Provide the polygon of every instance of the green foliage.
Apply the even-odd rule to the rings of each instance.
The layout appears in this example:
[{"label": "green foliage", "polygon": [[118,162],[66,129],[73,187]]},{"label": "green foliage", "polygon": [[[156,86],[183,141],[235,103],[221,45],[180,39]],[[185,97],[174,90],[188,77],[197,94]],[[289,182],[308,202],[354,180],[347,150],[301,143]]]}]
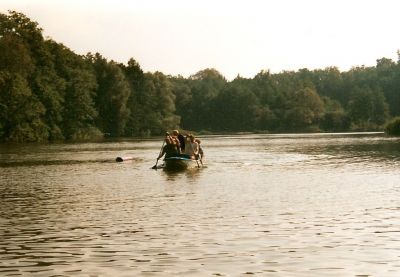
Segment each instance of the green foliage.
[{"label": "green foliage", "polygon": [[126,80],[130,88],[130,93],[129,97],[127,101],[127,107],[130,111],[129,117],[128,117],[124,132],[124,135],[129,136],[133,136],[137,135],[144,136],[149,136],[151,133],[144,121],[146,117],[144,110],[147,109],[145,104],[145,100],[146,96],[144,90],[145,80],[145,76],[143,71],[138,63],[133,59],[129,59],[127,67],[121,64],[119,65],[123,71],[126,77]]},{"label": "green foliage", "polygon": [[394,136],[400,136],[400,117],[396,117],[386,125],[385,130],[386,134]]},{"label": "green foliage", "polygon": [[257,112],[258,100],[254,93],[240,85],[236,86],[234,82],[225,88],[213,101],[213,107],[215,111],[214,122],[214,129],[221,129],[224,131],[247,131],[254,130],[256,126],[256,118],[255,113]]},{"label": "green foliage", "polygon": [[53,68],[43,67],[38,67],[32,76],[31,86],[35,95],[37,95],[38,99],[45,107],[44,121],[46,122],[49,128],[49,139],[54,140],[60,140],[64,139],[61,129],[64,98],[65,84],[65,80],[59,77]]},{"label": "green foliage", "polygon": [[384,94],[384,98],[386,99],[388,105],[390,116],[400,116],[400,63],[396,63],[389,59],[383,58],[378,60],[377,59],[377,64],[376,68],[377,74],[377,82],[382,90]]},{"label": "green foliage", "polygon": [[356,129],[361,130],[365,130],[376,129],[383,125],[386,121],[388,117],[388,107],[382,92],[379,90],[374,90],[368,87],[364,88],[356,87],[351,94],[351,97],[348,105],[349,115]]},{"label": "green foliage", "polygon": [[330,111],[325,113],[322,119],[321,118],[320,126],[323,130],[331,132],[337,132],[349,130],[350,126],[350,119],[346,113],[342,111]]},{"label": "green foliage", "polygon": [[28,45],[19,37],[15,35],[11,34],[6,34],[1,37],[0,42],[0,70],[7,70],[8,72],[17,73],[26,78],[31,75],[34,69],[34,65]]},{"label": "green foliage", "polygon": [[286,124],[293,130],[301,130],[308,126],[315,124],[322,116],[324,112],[324,105],[321,99],[314,89],[313,89],[307,87],[295,92],[291,99],[289,103],[289,108],[286,114]]},{"label": "green foliage", "polygon": [[66,91],[64,111],[64,131],[67,139],[77,140],[90,139],[92,135],[96,138],[102,133],[94,126],[95,120],[98,114],[94,106],[94,102],[92,98],[97,87],[95,76],[89,72],[75,69],[70,71],[70,76]]},{"label": "green foliage", "polygon": [[[41,28],[23,14],[12,11],[7,14],[0,14],[0,140],[22,142],[56,140],[89,140],[105,136],[144,136],[157,135],[174,128],[205,132],[297,132],[368,130],[382,130],[385,123],[391,117],[400,116],[400,62],[384,58],[378,60],[375,67],[356,67],[346,72],[341,72],[335,67],[313,70],[284,71],[274,74],[268,71],[261,71],[253,78],[236,77],[233,81],[228,81],[217,70],[208,68],[200,71],[188,78],[167,76],[160,72],[144,72],[137,61],[130,59],[126,65],[107,60],[98,53],[80,56],[65,46],[50,39],[44,39]],[[399,124],[389,123],[385,131],[395,134]]]},{"label": "green foliage", "polygon": [[189,113],[193,99],[192,92],[190,86],[189,81],[180,76],[178,77],[174,77],[170,79],[171,83],[171,89],[175,96],[175,102],[176,114],[181,115],[181,119],[180,124],[183,129],[186,125],[190,126],[190,122],[188,122],[187,114]]},{"label": "green foliage", "polygon": [[222,90],[227,83],[226,79],[215,69],[205,69],[193,75],[189,78],[192,98],[191,102],[184,114],[180,117],[186,117],[187,127],[185,124],[185,128],[198,130],[210,128],[213,124],[215,118],[214,113],[210,105]]},{"label": "green foliage", "polygon": [[113,137],[117,137],[123,135],[126,124],[130,115],[130,111],[127,106],[127,102],[131,93],[129,85],[121,68],[113,61],[109,62],[98,54],[97,53],[93,60],[93,64],[96,74],[98,85],[95,99],[96,107],[99,113],[97,120],[97,124],[102,132],[108,134]]},{"label": "green foliage", "polygon": [[2,108],[0,111],[0,116],[1,128],[0,132],[3,140],[17,142],[25,142],[44,141],[48,139],[48,128],[41,119],[41,117],[45,112],[45,108],[43,105],[31,91],[25,79],[20,75],[16,73],[9,73],[2,71],[0,73],[0,105]]},{"label": "green foliage", "polygon": [[344,105],[348,102],[348,96],[347,92],[344,87],[345,83],[343,74],[335,67],[329,67],[323,70],[315,70],[313,74],[313,82],[315,85],[316,90],[320,95],[324,97],[328,97],[333,100],[339,102],[339,104]]},{"label": "green foliage", "polygon": [[138,98],[139,108],[137,111],[136,116],[140,121],[139,125],[140,129],[139,130],[140,134],[149,135],[157,135],[162,134],[165,130],[178,128],[180,117],[175,114],[175,96],[172,90],[172,86],[170,81],[166,76],[159,72],[153,73],[155,74],[146,73],[144,83],[142,89],[138,91]]}]

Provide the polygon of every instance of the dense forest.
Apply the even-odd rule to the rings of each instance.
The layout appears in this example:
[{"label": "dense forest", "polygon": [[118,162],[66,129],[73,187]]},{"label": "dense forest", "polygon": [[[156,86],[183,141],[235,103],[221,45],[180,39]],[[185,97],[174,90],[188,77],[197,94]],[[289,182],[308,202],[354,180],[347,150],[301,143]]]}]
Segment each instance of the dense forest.
[{"label": "dense forest", "polygon": [[168,76],[160,72],[150,73],[143,71],[138,63],[132,58],[125,64],[109,60],[98,53],[78,55],[62,44],[43,37],[42,28],[21,13],[11,11],[7,14],[0,14],[0,141],[31,142],[66,140],[87,140],[106,136],[115,137],[148,136],[161,134],[166,130],[176,128],[204,133],[213,132],[319,132],[382,130],[387,121],[400,114],[400,62],[385,58],[378,59],[375,67],[362,66],[353,68],[345,73],[334,67],[315,70],[301,69],[297,71],[285,71],[274,74],[268,71],[261,71],[252,78],[237,77],[229,82],[216,69],[205,69],[187,78],[180,76]]}]

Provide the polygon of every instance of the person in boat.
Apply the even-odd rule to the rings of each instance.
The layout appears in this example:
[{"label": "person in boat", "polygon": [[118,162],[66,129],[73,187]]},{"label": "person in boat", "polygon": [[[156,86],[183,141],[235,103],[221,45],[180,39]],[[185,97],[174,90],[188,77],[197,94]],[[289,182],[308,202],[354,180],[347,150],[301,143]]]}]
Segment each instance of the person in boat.
[{"label": "person in boat", "polygon": [[179,146],[176,140],[168,133],[166,133],[165,144],[161,152],[157,158],[157,161],[165,155],[165,158],[176,156],[179,156],[180,152]]},{"label": "person in boat", "polygon": [[179,154],[183,152],[181,150],[181,146],[180,142],[177,137],[173,136],[171,137],[172,141],[172,142],[176,147]]},{"label": "person in boat", "polygon": [[198,152],[199,158],[202,159],[203,159],[204,155],[204,152],[201,146],[201,141],[199,139],[195,139],[195,142],[197,142],[199,151]]},{"label": "person in boat", "polygon": [[180,148],[181,152],[183,153],[185,149],[185,137],[181,134],[180,133],[178,130],[173,130],[172,135],[173,133],[173,136],[177,138],[179,140]]},{"label": "person in boat", "polygon": [[186,137],[185,146],[184,156],[185,156],[192,159],[196,159],[196,157],[199,153],[199,146],[194,137],[192,134],[188,134]]}]

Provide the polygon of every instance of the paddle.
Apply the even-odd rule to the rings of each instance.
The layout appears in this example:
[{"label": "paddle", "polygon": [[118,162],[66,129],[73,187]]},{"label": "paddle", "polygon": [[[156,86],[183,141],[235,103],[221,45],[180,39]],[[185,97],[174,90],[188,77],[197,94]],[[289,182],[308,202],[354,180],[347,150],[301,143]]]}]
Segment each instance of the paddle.
[{"label": "paddle", "polygon": [[195,159],[197,163],[199,169],[200,167],[200,166],[198,162],[199,160],[200,162],[202,167],[204,167],[202,160],[202,158],[200,154],[196,154],[198,155],[195,155]]},{"label": "paddle", "polygon": [[[160,152],[158,157],[160,156],[163,150],[164,145],[165,141],[164,139],[161,147]],[[157,169],[157,166],[159,158],[158,159],[157,157],[156,164],[151,168],[153,169]]]}]

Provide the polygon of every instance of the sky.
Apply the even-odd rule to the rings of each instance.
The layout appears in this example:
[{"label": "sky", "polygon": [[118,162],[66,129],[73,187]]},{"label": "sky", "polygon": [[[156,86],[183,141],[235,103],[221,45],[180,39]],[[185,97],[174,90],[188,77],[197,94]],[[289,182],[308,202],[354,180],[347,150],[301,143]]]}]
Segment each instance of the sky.
[{"label": "sky", "polygon": [[376,66],[376,60],[385,57],[397,61],[397,52],[400,48],[399,28],[400,24],[400,1],[396,0],[199,0],[21,0],[0,0],[0,12],[5,13],[9,10],[15,10],[24,14],[43,28],[45,36],[63,44],[78,54],[82,54],[99,52],[107,59],[125,63],[131,58],[135,59],[146,72],[160,71],[169,75],[188,77],[203,69],[215,68],[230,81],[238,75],[248,78],[252,78],[263,69],[276,73],[286,70],[297,70],[302,68],[321,69],[334,65],[344,72],[355,66]]}]

